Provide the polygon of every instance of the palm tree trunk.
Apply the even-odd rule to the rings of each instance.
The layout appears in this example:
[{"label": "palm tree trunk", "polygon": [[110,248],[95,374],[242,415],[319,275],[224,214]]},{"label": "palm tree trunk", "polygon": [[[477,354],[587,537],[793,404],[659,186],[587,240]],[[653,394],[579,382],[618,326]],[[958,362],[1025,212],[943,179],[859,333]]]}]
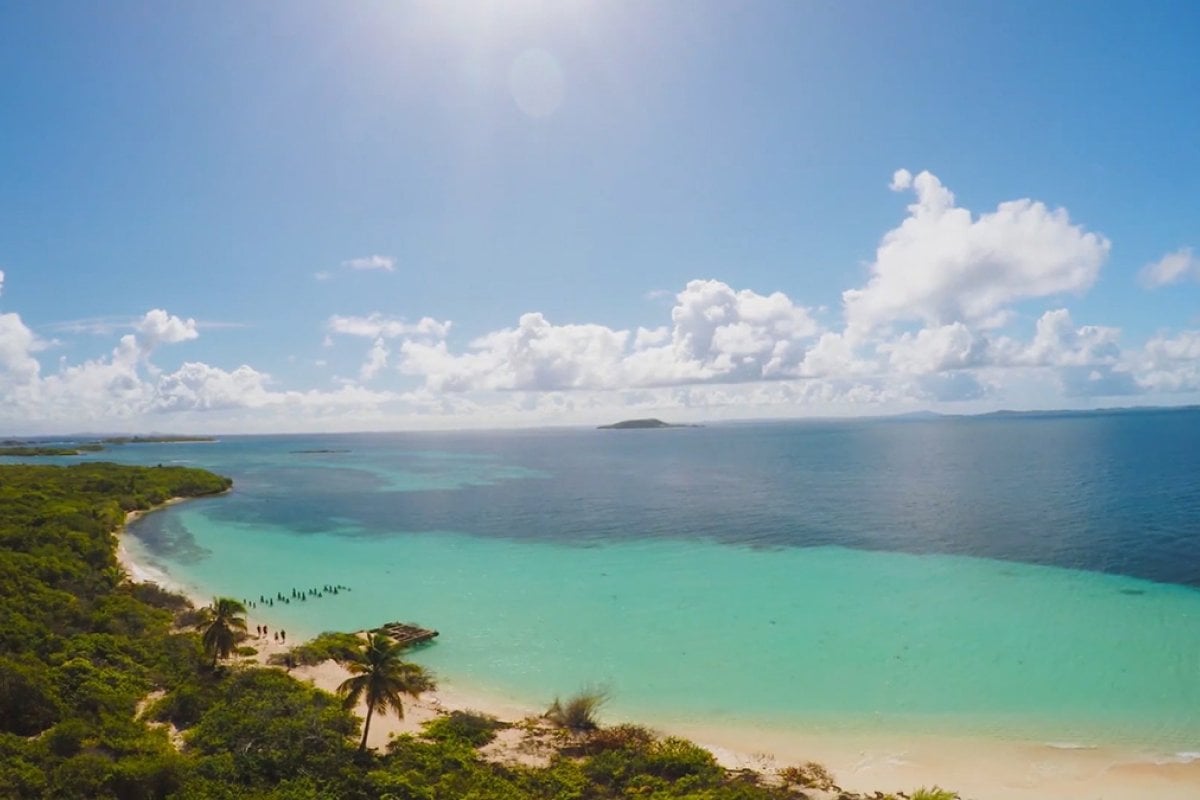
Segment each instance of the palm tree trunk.
[{"label": "palm tree trunk", "polygon": [[365,719],[362,739],[360,744],[359,751],[361,753],[365,751],[367,742],[367,737],[373,712],[373,706],[368,705],[368,711]]}]

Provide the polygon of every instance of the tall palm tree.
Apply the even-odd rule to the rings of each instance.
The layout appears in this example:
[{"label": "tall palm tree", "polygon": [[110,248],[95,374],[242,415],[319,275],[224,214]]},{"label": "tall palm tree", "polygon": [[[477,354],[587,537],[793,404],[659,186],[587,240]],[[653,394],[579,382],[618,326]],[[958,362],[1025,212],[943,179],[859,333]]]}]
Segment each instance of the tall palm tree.
[{"label": "tall palm tree", "polygon": [[344,706],[351,710],[365,697],[367,710],[359,752],[365,751],[369,727],[374,712],[385,713],[389,708],[394,709],[400,719],[404,716],[401,694],[417,698],[421,692],[436,688],[432,676],[420,666],[402,660],[403,646],[381,633],[370,633],[362,648],[351,658],[344,662],[352,676],[341,684],[336,691],[344,698]]},{"label": "tall palm tree", "polygon": [[210,653],[213,658],[212,665],[214,669],[219,658],[228,658],[233,651],[237,643],[246,633],[246,621],[243,616],[247,611],[242,603],[232,598],[219,597],[214,599],[212,606],[206,608],[198,627],[203,629],[202,642],[206,653]]}]

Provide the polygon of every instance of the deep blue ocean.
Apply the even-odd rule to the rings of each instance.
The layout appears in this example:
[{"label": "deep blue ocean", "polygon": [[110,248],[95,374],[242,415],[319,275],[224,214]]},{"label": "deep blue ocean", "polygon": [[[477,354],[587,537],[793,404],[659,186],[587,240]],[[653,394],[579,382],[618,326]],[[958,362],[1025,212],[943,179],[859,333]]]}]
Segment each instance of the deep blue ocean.
[{"label": "deep blue ocean", "polygon": [[583,546],[645,538],[708,539],[728,545],[770,549],[827,545],[918,554],[955,554],[1104,572],[1200,587],[1200,410],[1034,416],[733,424],[701,428],[615,431],[561,430],[225,438],[216,445],[132,445],[97,457],[136,461],[197,463],[235,477],[238,492],[208,512],[214,519],[287,525],[297,533],[329,531],[352,519],[359,536],[391,536],[400,531],[454,531],[482,537],[548,541]]}]

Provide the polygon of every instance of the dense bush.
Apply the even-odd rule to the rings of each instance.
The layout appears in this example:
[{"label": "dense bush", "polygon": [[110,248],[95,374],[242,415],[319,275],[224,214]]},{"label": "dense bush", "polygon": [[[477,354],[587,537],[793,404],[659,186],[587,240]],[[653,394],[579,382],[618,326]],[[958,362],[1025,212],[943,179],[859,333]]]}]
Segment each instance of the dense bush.
[{"label": "dense bush", "polygon": [[457,710],[436,718],[424,725],[424,738],[439,741],[456,741],[475,747],[482,747],[495,739],[496,732],[509,726],[505,723],[498,721],[495,717],[477,712]]},{"label": "dense bush", "polygon": [[293,647],[286,653],[271,655],[269,663],[279,666],[307,666],[316,665],[328,660],[345,661],[353,658],[363,645],[363,639],[356,634],[337,632],[324,632],[313,639]]}]

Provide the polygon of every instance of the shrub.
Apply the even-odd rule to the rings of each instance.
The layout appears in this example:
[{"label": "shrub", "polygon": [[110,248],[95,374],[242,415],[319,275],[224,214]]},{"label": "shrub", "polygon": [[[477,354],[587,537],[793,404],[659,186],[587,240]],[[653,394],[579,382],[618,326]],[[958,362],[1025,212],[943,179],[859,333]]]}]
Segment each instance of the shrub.
[{"label": "shrub", "polygon": [[362,650],[363,639],[356,634],[337,632],[325,632],[307,642],[296,646],[285,653],[272,654],[268,659],[269,664],[291,668],[295,666],[313,666],[328,660],[342,661],[351,660]]},{"label": "shrub", "polygon": [[44,667],[31,660],[0,657],[0,730],[23,736],[37,734],[54,724],[58,719],[62,710],[58,692]]},{"label": "shrub", "polygon": [[586,746],[586,751],[593,754],[613,750],[646,750],[656,739],[655,734],[645,727],[631,724],[622,724],[597,730],[589,737]]},{"label": "shrub", "polygon": [[456,710],[447,715],[440,716],[426,723],[423,736],[428,739],[436,741],[456,741],[466,743],[473,747],[482,747],[494,739],[497,731],[510,726],[491,716],[470,710],[462,711]]},{"label": "shrub", "polygon": [[174,619],[174,624],[177,628],[182,629],[190,630],[195,628],[205,620],[205,613],[203,609],[188,607],[176,612]]},{"label": "shrub", "polygon": [[153,582],[131,583],[129,590],[133,597],[145,604],[174,612],[179,612],[192,607],[190,600],[184,596],[166,589]]},{"label": "shrub", "polygon": [[598,711],[608,700],[607,692],[597,689],[585,689],[563,702],[556,698],[544,715],[553,725],[578,733],[596,731],[599,726],[596,716]]},{"label": "shrub", "polygon": [[710,751],[682,738],[674,737],[667,737],[652,744],[646,752],[647,757],[643,767],[643,772],[671,781],[677,781],[690,776],[711,780],[717,779],[723,772]]},{"label": "shrub", "polygon": [[800,765],[787,767],[779,770],[778,775],[785,784],[828,791],[836,787],[832,774],[821,764],[811,761]]},{"label": "shrub", "polygon": [[911,800],[959,800],[959,794],[935,786],[932,788],[921,788],[915,791],[911,796]]}]

